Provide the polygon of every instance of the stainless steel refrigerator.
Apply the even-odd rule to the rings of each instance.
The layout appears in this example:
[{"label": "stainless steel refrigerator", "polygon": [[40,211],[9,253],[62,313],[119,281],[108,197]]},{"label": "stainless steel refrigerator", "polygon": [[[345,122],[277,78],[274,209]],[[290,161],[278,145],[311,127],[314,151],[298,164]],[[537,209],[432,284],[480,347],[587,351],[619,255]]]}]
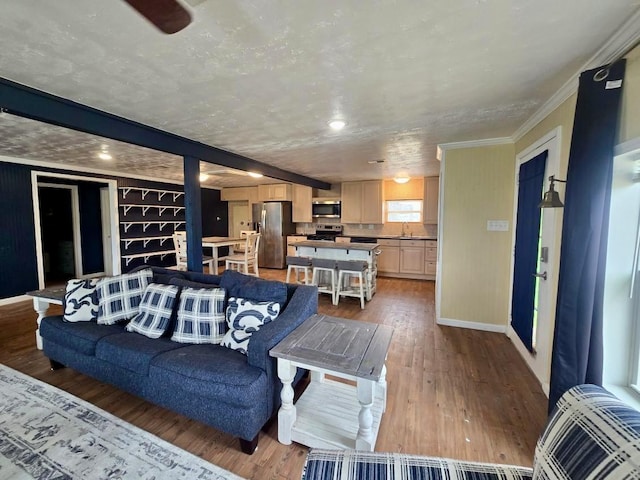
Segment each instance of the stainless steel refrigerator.
[{"label": "stainless steel refrigerator", "polygon": [[292,206],[291,202],[265,202],[263,203],[253,204],[252,210],[254,227],[261,235],[258,253],[258,263],[259,267],[284,269],[286,266],[287,242],[287,236],[295,233],[295,226],[292,222]]}]

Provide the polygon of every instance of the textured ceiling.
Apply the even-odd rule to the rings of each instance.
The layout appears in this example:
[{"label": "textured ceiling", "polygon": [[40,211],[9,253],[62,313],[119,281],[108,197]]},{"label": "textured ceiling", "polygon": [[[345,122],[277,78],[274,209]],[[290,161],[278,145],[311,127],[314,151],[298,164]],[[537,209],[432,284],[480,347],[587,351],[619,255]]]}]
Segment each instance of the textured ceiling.
[{"label": "textured ceiling", "polygon": [[[439,143],[509,136],[541,106],[615,31],[639,7],[636,0],[482,0],[312,1],[205,0],[192,8],[194,23],[175,35],[163,35],[122,1],[87,0],[46,2],[35,0],[2,0],[0,74],[5,78],[291,171],[333,183],[348,180],[387,178],[399,173],[417,176],[438,173],[435,146]],[[0,155],[78,165],[174,180],[182,178],[181,160],[173,156],[5,115],[0,120]],[[250,184],[255,181],[226,172],[208,182],[220,186]],[[326,123],[333,117],[342,117],[348,124],[342,132],[331,132]],[[107,145],[115,159],[107,163],[95,157],[102,145]],[[382,165],[368,165],[369,160],[386,160]]]}]

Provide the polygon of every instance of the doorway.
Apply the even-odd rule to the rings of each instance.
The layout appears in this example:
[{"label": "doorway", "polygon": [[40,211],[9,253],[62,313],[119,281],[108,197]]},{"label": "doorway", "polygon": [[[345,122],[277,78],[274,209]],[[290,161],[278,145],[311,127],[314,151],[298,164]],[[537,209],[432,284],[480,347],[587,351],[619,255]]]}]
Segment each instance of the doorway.
[{"label": "doorway", "polygon": [[532,223],[531,215],[518,218],[520,192],[519,175],[522,166],[546,153],[546,163],[543,176],[543,187],[539,194],[539,202],[542,198],[542,191],[548,189],[548,176],[558,174],[561,136],[561,130],[559,126],[521,152],[516,155],[516,184],[514,202],[513,230],[510,301],[512,322],[514,311],[518,306],[519,285],[532,279],[533,291],[530,331],[530,342],[523,342],[511,323],[508,328],[507,334],[540,382],[545,393],[549,392],[551,358],[559,261],[558,257],[560,239],[556,232],[561,232],[562,209],[552,208],[537,211],[533,216],[539,215],[540,221],[538,228],[529,229],[527,241],[533,263],[531,271],[526,273],[518,272],[516,268],[516,233],[519,229],[518,222]]},{"label": "doorway", "polygon": [[[39,288],[63,284],[70,278],[84,278],[121,274],[119,218],[116,180],[48,172],[32,171],[31,176],[33,210],[35,230],[36,259]],[[61,206],[53,213],[49,207],[49,190],[71,192],[71,208],[66,193],[56,195]],[[73,253],[73,269],[69,268],[68,255],[70,249]],[[71,247],[69,244],[68,221],[72,223]],[[60,261],[61,256],[67,260]],[[57,269],[52,273],[52,267]]]},{"label": "doorway", "polygon": [[44,279],[46,287],[65,284],[67,280],[82,276],[82,256],[80,238],[79,209],[78,192],[77,186],[45,183],[39,183],[38,187],[40,222],[44,268]]}]

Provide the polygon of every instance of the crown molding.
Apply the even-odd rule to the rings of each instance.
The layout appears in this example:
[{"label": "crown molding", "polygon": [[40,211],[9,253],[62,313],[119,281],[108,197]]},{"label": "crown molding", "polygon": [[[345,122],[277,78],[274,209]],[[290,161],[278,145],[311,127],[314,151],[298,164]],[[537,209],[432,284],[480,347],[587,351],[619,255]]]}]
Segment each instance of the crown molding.
[{"label": "crown molding", "polygon": [[479,147],[500,145],[513,143],[512,137],[498,137],[496,138],[484,139],[438,144],[437,147],[438,155],[448,150],[458,149]]},{"label": "crown molding", "polygon": [[[60,170],[65,172],[95,174],[102,175],[114,179],[121,178],[141,180],[159,183],[163,183],[184,186],[183,182],[167,179],[161,179],[154,177],[132,174],[123,174],[119,172],[88,167],[78,166],[70,166],[53,162],[40,161],[6,156],[0,155],[0,162],[18,164],[30,166]],[[201,188],[217,190],[221,190],[221,187],[216,187],[201,185]]]},{"label": "crown molding", "polygon": [[640,38],[640,9],[638,9],[605,43],[572,77],[568,80],[528,119],[514,132],[511,139],[514,143],[520,139],[576,92],[578,87],[580,74],[584,71],[608,64],[622,55],[626,54],[630,48],[634,46]]}]

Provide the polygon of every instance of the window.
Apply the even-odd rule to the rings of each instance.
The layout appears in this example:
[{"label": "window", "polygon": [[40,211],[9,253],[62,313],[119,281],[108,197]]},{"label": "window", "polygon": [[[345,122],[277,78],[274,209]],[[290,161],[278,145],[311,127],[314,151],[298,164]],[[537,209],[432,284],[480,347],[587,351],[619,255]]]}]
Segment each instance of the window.
[{"label": "window", "polygon": [[386,222],[397,222],[420,223],[422,222],[423,200],[395,200],[386,202]]}]

